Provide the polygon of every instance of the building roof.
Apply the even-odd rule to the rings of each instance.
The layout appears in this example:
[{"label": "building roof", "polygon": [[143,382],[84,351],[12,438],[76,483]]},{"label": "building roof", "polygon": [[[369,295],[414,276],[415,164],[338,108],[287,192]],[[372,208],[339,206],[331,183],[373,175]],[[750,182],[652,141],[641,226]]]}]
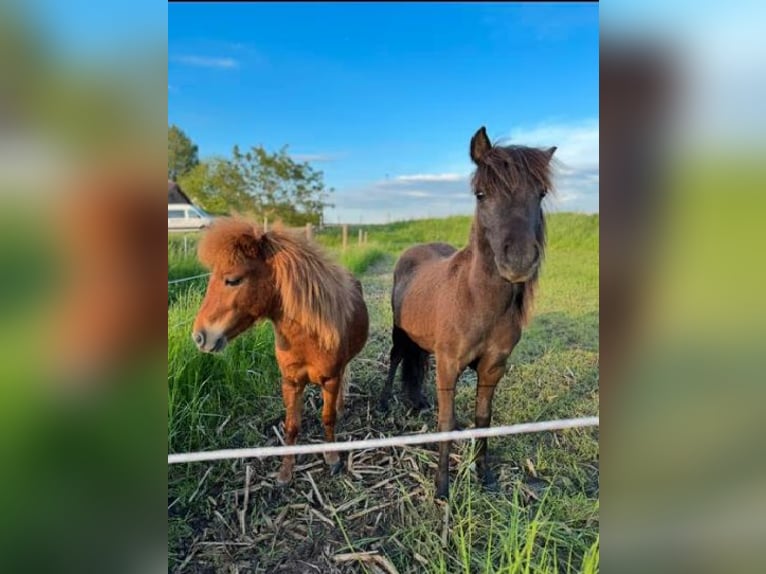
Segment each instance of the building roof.
[{"label": "building roof", "polygon": [[168,204],[175,203],[183,203],[192,204],[192,202],[188,196],[186,195],[178,184],[178,183],[168,179]]}]

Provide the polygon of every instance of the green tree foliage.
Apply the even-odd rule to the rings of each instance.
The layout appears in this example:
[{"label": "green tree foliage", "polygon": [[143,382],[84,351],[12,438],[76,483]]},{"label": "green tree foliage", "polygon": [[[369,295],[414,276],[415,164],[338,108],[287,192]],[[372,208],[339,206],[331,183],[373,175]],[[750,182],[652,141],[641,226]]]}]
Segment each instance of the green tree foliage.
[{"label": "green tree foliage", "polygon": [[280,220],[287,226],[301,226],[307,223],[322,224],[323,208],[333,206],[328,202],[329,194],[334,190],[325,188],[322,172],[314,169],[306,162],[297,162],[290,157],[286,146],[275,152],[270,153],[261,146],[253,147],[243,153],[237,145],[233,148],[231,158],[218,157],[199,162],[197,147],[179,127],[173,125],[168,127],[168,171],[175,170],[179,184],[194,202],[210,213],[215,214],[241,213],[261,218],[266,216],[271,222]]},{"label": "green tree foliage", "polygon": [[175,173],[176,178],[180,178],[187,174],[199,164],[198,153],[198,148],[186,134],[178,127],[171,124],[168,128],[168,173],[169,177]]},{"label": "green tree foliage", "polygon": [[252,213],[254,209],[253,198],[246,193],[244,180],[238,168],[229,160],[225,158],[213,158],[199,163],[186,174],[179,178],[179,184],[184,191],[195,203],[211,214],[221,215],[236,212],[243,214]]},{"label": "green tree foliage", "polygon": [[288,155],[286,146],[274,153],[267,152],[262,146],[254,147],[244,153],[235,145],[232,154],[232,159],[243,179],[246,191],[253,200],[253,206],[255,211],[271,220],[280,220],[287,225],[298,226],[308,223],[321,224],[324,207],[332,206],[327,200],[333,189],[325,190],[322,172],[315,170],[306,162],[296,162]]}]

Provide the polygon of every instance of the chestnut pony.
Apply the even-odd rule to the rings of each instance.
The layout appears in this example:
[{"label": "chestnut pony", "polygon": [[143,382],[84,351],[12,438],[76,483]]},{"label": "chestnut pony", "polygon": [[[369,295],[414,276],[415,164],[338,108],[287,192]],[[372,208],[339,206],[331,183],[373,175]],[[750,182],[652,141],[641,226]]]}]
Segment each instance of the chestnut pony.
[{"label": "chestnut pony", "polygon": [[[329,260],[318,247],[301,236],[276,228],[265,233],[252,223],[238,218],[219,218],[204,234],[198,246],[198,258],[211,272],[207,292],[194,322],[192,338],[202,352],[220,352],[227,343],[261,319],[271,320],[275,334],[275,354],[282,378],[281,385],[286,411],[286,444],[295,445],[300,429],[304,387],[309,382],[321,386],[323,399],[322,417],[327,442],[335,441],[335,425],[344,403],[344,371],[349,361],[363,348],[368,336],[369,321],[360,283],[347,271]],[[284,456],[277,482],[283,486],[291,481],[295,456]],[[335,452],[324,455],[333,475],[342,469],[342,463],[339,454]]]},{"label": "chestnut pony", "polygon": [[[545,224],[541,201],[551,187],[550,162],[556,148],[540,149],[518,146],[492,146],[482,126],[471,139],[470,156],[476,167],[472,182],[476,208],[468,245],[460,251],[444,243],[418,244],[403,253],[395,265],[392,303],[394,322],[389,372],[381,397],[381,407],[386,410],[396,369],[402,362],[402,387],[417,410],[427,405],[421,390],[429,354],[435,355],[438,410],[438,431],[452,431],[455,426],[454,400],[456,381],[467,366],[474,369],[478,376],[475,412],[475,427],[490,427],[492,398],[497,384],[505,372],[506,360],[519,340],[528,315],[545,247]],[[449,484],[448,466],[450,442],[439,444],[439,462],[436,480],[437,498],[448,498]],[[477,472],[484,485],[490,488],[496,487],[496,481],[487,465],[487,438],[478,440]]]}]

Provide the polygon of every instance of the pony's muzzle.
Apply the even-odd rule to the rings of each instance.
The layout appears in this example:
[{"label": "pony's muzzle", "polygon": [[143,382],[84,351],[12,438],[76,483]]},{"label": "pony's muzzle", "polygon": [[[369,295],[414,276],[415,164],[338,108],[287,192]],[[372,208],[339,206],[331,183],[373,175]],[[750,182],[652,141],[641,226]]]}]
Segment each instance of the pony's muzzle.
[{"label": "pony's muzzle", "polygon": [[218,336],[211,336],[203,330],[192,332],[192,339],[200,351],[205,352],[217,352],[222,350],[226,345],[226,337],[222,335]]},{"label": "pony's muzzle", "polygon": [[535,273],[539,266],[541,258],[539,249],[535,247],[524,252],[520,253],[512,253],[506,245],[505,254],[506,256],[504,261],[498,261],[496,258],[496,265],[501,276],[512,283],[523,283],[530,279]]}]

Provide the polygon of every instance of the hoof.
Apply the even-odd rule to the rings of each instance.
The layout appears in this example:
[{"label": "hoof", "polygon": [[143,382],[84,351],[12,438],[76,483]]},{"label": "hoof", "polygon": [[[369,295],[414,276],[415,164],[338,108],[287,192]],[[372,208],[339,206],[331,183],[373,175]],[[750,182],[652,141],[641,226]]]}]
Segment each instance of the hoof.
[{"label": "hoof", "polygon": [[437,480],[436,485],[435,497],[437,500],[446,501],[449,499],[449,481],[447,480],[441,482]]},{"label": "hoof", "polygon": [[429,410],[431,407],[430,403],[421,395],[414,397],[410,397],[410,402],[415,413],[419,413],[422,411]]},{"label": "hoof", "polygon": [[413,407],[419,412],[431,410],[431,405],[427,400],[423,399]]},{"label": "hoof", "polygon": [[292,470],[289,472],[287,472],[283,469],[281,469],[277,476],[276,481],[277,487],[283,488],[289,485],[292,480]]},{"label": "hoof", "polygon": [[344,465],[343,461],[342,459],[337,461],[337,462],[330,465],[330,472],[331,476],[334,476],[342,472]]}]

